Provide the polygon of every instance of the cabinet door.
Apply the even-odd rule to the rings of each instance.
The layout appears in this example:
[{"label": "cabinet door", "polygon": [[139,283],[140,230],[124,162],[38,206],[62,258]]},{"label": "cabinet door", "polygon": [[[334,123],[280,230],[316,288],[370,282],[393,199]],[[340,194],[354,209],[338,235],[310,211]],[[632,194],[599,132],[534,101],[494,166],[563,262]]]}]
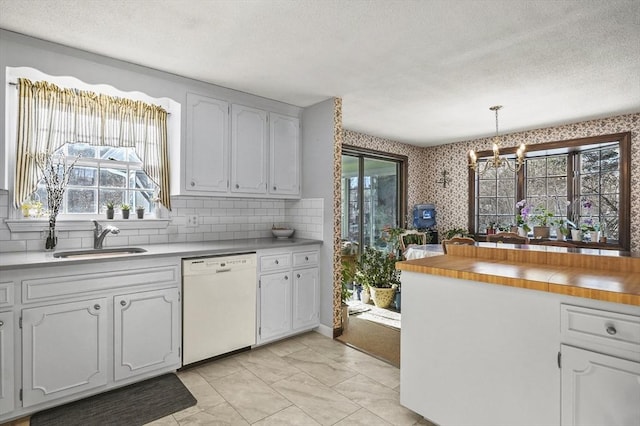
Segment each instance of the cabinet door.
[{"label": "cabinet door", "polygon": [[179,290],[175,288],[114,296],[114,347],[115,357],[114,361],[115,369],[114,374],[115,380],[119,380],[142,374],[165,367],[179,366],[180,360],[180,323]]},{"label": "cabinet door", "polygon": [[187,138],[184,169],[185,187],[185,192],[228,192],[229,160],[229,106],[227,102],[194,94],[187,93],[187,123],[186,138]]},{"label": "cabinet door", "polygon": [[293,330],[312,327],[319,325],[319,289],[318,268],[312,268],[310,269],[302,269],[294,271],[293,290]]},{"label": "cabinet door", "polygon": [[640,425],[640,363],[630,361],[569,346],[562,345],[562,375],[561,390],[562,394],[561,417],[563,426],[587,425]]},{"label": "cabinet door", "polygon": [[269,126],[270,130],[269,175],[269,193],[281,195],[299,195],[300,191],[300,160],[299,156],[300,146],[299,136],[300,128],[298,118],[286,116],[274,113],[270,113],[270,121]]},{"label": "cabinet door", "polygon": [[242,193],[266,194],[267,176],[266,172],[267,158],[267,113],[262,110],[232,104],[231,125],[231,192]]},{"label": "cabinet door", "polygon": [[260,315],[259,338],[261,342],[284,335],[291,330],[291,273],[288,271],[280,273],[264,275],[260,276]]},{"label": "cabinet door", "polygon": [[0,313],[0,415],[14,410],[14,345],[13,312]]},{"label": "cabinet door", "polygon": [[91,300],[26,309],[22,310],[23,380],[23,406],[27,407],[43,402],[101,386],[107,383],[107,312],[108,307],[106,298],[97,298]]}]

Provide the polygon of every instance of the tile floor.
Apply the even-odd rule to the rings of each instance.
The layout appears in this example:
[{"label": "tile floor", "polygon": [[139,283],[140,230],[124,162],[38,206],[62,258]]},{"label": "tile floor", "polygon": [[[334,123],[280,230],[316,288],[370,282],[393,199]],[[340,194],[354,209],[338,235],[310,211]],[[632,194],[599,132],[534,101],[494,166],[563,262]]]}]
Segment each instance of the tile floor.
[{"label": "tile floor", "polygon": [[311,332],[179,372],[178,376],[198,400],[197,405],[149,424],[154,426],[167,425],[354,425],[432,425],[428,421],[399,404],[399,369],[350,347],[315,332]]}]

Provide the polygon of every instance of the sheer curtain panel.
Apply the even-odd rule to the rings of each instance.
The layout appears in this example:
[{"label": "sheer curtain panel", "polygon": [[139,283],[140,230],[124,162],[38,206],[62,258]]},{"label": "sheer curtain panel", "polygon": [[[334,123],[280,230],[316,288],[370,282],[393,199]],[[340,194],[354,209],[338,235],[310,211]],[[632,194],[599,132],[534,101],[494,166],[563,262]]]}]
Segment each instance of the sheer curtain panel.
[{"label": "sheer curtain panel", "polygon": [[143,164],[143,170],[159,188],[160,203],[171,210],[169,191],[169,175],[167,131],[167,112],[161,107],[143,102],[72,89],[64,89],[45,81],[34,82],[20,77],[18,85],[19,94],[16,163],[14,187],[14,203],[17,208],[35,191],[40,178],[35,161],[35,153],[52,153],[67,143],[86,143],[92,145],[119,147],[133,147]]}]

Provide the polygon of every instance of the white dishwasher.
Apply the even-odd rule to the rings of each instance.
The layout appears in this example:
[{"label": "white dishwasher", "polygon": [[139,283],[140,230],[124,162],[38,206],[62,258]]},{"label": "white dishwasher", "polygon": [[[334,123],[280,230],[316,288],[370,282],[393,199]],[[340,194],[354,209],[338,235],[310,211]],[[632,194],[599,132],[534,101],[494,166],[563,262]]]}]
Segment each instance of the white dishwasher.
[{"label": "white dishwasher", "polygon": [[256,332],[256,294],[257,290],[256,259],[255,253],[237,255],[187,259],[183,259],[183,365],[189,364],[247,347],[255,344]]}]

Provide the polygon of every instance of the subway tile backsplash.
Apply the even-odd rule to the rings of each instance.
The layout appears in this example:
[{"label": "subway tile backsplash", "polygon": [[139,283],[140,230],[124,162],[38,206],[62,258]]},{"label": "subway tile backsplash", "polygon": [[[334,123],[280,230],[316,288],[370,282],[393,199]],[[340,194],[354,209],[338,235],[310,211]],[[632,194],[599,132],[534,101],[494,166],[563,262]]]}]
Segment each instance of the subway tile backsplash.
[{"label": "subway tile backsplash", "polygon": [[[105,241],[105,246],[138,245],[156,244],[176,242],[190,242],[272,237],[271,228],[274,224],[291,226],[296,229],[295,237],[322,240],[324,199],[281,200],[190,197],[171,197],[173,210],[167,214],[171,223],[164,229],[122,229],[118,235],[109,235]],[[9,217],[10,209],[7,190],[0,190],[0,252],[31,251],[39,251],[44,249],[44,241],[39,231],[11,233],[4,220]],[[59,231],[57,249],[72,249],[89,248],[93,246],[93,231]],[[198,221],[196,226],[188,225],[189,216],[197,216]]]}]

